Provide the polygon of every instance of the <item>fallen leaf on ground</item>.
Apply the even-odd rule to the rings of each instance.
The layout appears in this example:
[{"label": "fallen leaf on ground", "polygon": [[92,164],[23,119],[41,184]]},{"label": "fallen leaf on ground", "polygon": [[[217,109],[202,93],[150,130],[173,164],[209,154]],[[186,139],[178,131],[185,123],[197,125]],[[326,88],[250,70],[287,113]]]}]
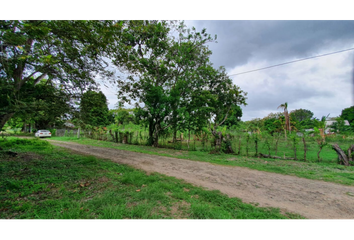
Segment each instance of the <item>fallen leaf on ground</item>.
[{"label": "fallen leaf on ground", "polygon": [[140,189],[139,189],[137,190],[136,191],[136,192],[140,192]]}]

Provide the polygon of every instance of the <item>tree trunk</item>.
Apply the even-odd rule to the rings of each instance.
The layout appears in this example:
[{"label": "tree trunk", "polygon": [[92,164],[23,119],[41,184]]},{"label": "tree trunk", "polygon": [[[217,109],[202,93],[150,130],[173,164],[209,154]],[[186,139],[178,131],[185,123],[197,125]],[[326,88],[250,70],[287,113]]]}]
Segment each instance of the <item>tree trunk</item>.
[{"label": "tree trunk", "polygon": [[332,148],[337,152],[340,162],[340,164],[344,164],[345,166],[349,166],[349,162],[348,157],[345,153],[339,146],[338,144],[334,144],[333,146],[332,144]]},{"label": "tree trunk", "polygon": [[115,131],[115,139],[113,136],[113,138],[117,144],[118,142],[118,131]]},{"label": "tree trunk", "polygon": [[177,135],[177,131],[175,128],[173,131],[173,143],[176,143]]},{"label": "tree trunk", "polygon": [[221,151],[222,134],[221,132],[217,132],[219,133],[216,133],[215,138],[216,136],[215,147],[217,151]]},{"label": "tree trunk", "polygon": [[150,120],[149,127],[149,134],[147,144],[149,146],[153,146],[154,144],[154,139],[155,125],[152,120],[151,122]]},{"label": "tree trunk", "polygon": [[188,144],[188,149],[189,151],[190,138],[190,128],[188,131],[188,141],[187,146]]},{"label": "tree trunk", "polygon": [[158,146],[158,135],[156,131],[155,134],[153,146],[157,148]]},{"label": "tree trunk", "polygon": [[79,140],[80,136],[80,128],[78,128],[77,133],[77,137]]},{"label": "tree trunk", "polygon": [[0,121],[0,132],[2,128],[3,128],[7,121],[11,119],[11,117],[15,114],[13,113],[8,113],[10,114],[1,115],[0,118],[1,116]]},{"label": "tree trunk", "polygon": [[123,133],[123,142],[121,143],[126,144],[127,144],[128,140],[128,135],[125,133]]},{"label": "tree trunk", "polygon": [[352,153],[354,149],[354,145],[351,145],[348,150],[348,155],[346,155],[344,151],[340,148],[338,144],[335,144],[331,147],[337,152],[339,159],[339,164],[344,164],[342,165],[348,166],[350,165],[349,162],[353,161],[352,156],[351,158],[351,153]]},{"label": "tree trunk", "polygon": [[318,161],[319,163],[321,159],[320,158],[320,152],[322,151],[322,147],[320,145],[320,148],[318,152],[317,151]]},{"label": "tree trunk", "polygon": [[159,136],[158,134],[160,129],[159,126],[160,128],[159,124],[155,124],[155,129],[153,141],[153,146],[157,148],[158,146],[158,140]]}]

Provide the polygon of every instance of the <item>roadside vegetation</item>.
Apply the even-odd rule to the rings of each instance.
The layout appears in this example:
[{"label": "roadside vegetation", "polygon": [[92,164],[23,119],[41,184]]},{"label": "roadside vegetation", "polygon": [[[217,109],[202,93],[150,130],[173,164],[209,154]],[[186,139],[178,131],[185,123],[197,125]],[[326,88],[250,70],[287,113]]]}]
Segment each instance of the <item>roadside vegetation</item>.
[{"label": "roadside vegetation", "polygon": [[[183,218],[189,219],[275,219],[300,218],[300,216],[288,213],[281,214],[278,209],[270,208],[261,208],[250,204],[246,204],[237,198],[231,198],[217,191],[209,191],[196,187],[174,178],[155,173],[147,176],[143,171],[137,170],[125,165],[114,163],[110,161],[89,156],[76,155],[57,147],[53,147],[46,141],[11,138],[0,140],[0,145],[3,149],[0,153],[0,219],[7,219],[145,219]],[[6,151],[17,152],[16,156],[8,155]]]},{"label": "roadside vegetation", "polygon": [[[257,170],[278,173],[286,175],[291,175],[309,179],[320,180],[354,186],[354,166],[343,166],[337,164],[338,159],[333,150],[329,148],[324,148],[322,155],[323,159],[320,163],[316,160],[301,161],[290,160],[274,159],[241,156],[229,154],[210,154],[209,152],[201,151],[176,150],[171,148],[157,148],[149,146],[123,144],[84,138],[77,139],[76,137],[51,137],[52,140],[76,142],[82,144],[101,147],[105,147],[143,153],[197,161],[209,162],[215,164],[244,167]],[[317,154],[313,152],[314,156]]]}]

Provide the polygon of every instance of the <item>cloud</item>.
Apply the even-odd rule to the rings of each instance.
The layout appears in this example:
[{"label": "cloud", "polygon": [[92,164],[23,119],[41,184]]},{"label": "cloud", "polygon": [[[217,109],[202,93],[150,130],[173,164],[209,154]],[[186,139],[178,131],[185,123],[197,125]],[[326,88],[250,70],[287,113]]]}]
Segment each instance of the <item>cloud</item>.
[{"label": "cloud", "polygon": [[[354,39],[354,21],[185,21],[188,27],[195,26],[199,32],[205,27],[210,35],[218,34],[217,43],[210,43],[209,46],[213,53],[211,59],[215,67],[225,66],[230,75],[303,58],[329,53],[353,47]],[[264,70],[231,77],[236,85],[240,86],[242,90],[248,92],[247,106],[243,107],[243,115],[242,120],[246,121],[255,118],[262,118],[272,112],[280,111],[277,107],[283,103],[288,102],[290,111],[301,108],[308,109],[314,112],[315,117],[319,118],[330,113],[332,117],[340,115],[342,109],[353,105],[353,94],[352,71],[354,56],[354,50],[341,53],[294,63]],[[117,102],[116,90],[115,86],[106,87],[102,86],[102,90],[106,95],[109,102],[109,108],[112,109]]]},{"label": "cloud", "polygon": [[353,46],[354,32],[354,21],[186,21],[187,26],[194,26],[199,30],[206,28],[208,33],[212,35],[217,34],[217,39],[218,43],[213,43],[209,44],[210,48],[213,52],[211,59],[216,67],[224,66],[228,69],[254,61],[260,61],[264,60],[270,64],[312,56],[317,54],[325,49],[329,52],[349,48]]},{"label": "cloud", "polygon": [[[232,77],[234,83],[239,86],[248,93],[247,107],[243,107],[243,115],[242,120],[250,120],[253,118],[261,118],[267,115],[271,112],[278,112],[277,107],[283,103],[288,102],[289,106],[289,111],[301,108],[309,109],[313,112],[317,118],[330,113],[333,117],[341,114],[341,110],[351,105],[352,99],[352,87],[351,78],[353,58],[352,52],[346,52],[341,54],[300,62],[283,66]],[[233,68],[229,73],[232,74],[259,68],[263,66],[266,62],[263,61],[258,63],[254,62]]]}]

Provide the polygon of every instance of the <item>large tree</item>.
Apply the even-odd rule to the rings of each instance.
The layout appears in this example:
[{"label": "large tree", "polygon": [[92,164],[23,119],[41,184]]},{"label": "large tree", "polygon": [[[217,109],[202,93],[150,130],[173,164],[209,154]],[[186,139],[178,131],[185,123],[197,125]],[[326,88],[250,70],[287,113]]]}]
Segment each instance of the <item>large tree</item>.
[{"label": "large tree", "polygon": [[21,109],[18,113],[23,116],[24,119],[28,124],[29,120],[35,122],[35,128],[40,129],[50,128],[68,118],[73,109],[71,102],[71,96],[66,92],[60,89],[56,86],[50,81],[44,79],[39,83],[34,86],[32,81],[26,82],[22,92],[24,96],[20,100],[27,103],[27,108]]},{"label": "large tree", "polygon": [[209,95],[208,102],[207,100],[205,104],[210,107],[209,118],[209,127],[211,132],[216,139],[216,146],[219,150],[223,142],[227,144],[227,148],[226,151],[232,153],[233,151],[229,142],[228,136],[223,136],[221,131],[218,131],[217,128],[223,124],[226,120],[235,106],[246,105],[246,97],[247,93],[243,92],[238,86],[234,85],[231,79],[227,76],[225,68],[221,67],[217,70],[215,70],[210,73],[209,81],[205,87]]},{"label": "large tree", "polygon": [[107,104],[107,100],[105,95],[100,91],[99,92],[91,91],[86,91],[82,96],[80,104],[80,116],[83,123],[88,124],[92,126],[105,126],[109,124],[110,122],[110,116]]},{"label": "large tree", "polygon": [[[138,43],[136,48],[129,48],[126,55],[118,54],[113,62],[119,64],[124,61],[126,70],[136,75],[131,75],[124,81],[118,81],[119,89],[118,95],[121,101],[130,103],[131,100],[142,103],[142,105],[136,104],[137,116],[140,117],[149,129],[149,139],[148,144],[158,145],[159,133],[170,126],[175,134],[177,129],[185,128],[187,124],[179,124],[189,116],[188,112],[192,109],[183,108],[186,103],[191,101],[193,92],[202,90],[205,83],[204,76],[206,71],[204,69],[208,62],[211,53],[205,44],[213,40],[204,30],[199,33],[194,29],[190,30],[186,29],[183,23],[175,25],[164,22],[160,22],[153,24],[148,21],[131,22],[131,29],[150,29],[150,32],[155,32],[151,41],[144,41],[147,37],[146,33],[142,30],[139,34],[135,31],[127,38],[126,42]],[[178,33],[177,37],[172,35],[170,31],[171,28]]]},{"label": "large tree", "polygon": [[292,111],[291,110],[290,115],[289,113],[291,119],[300,122],[311,119],[313,117],[314,113],[312,111],[305,109],[297,109]]},{"label": "large tree", "polygon": [[42,79],[46,78],[61,88],[61,89],[70,93],[79,93],[95,85],[95,76],[99,73],[102,78],[113,76],[112,73],[106,70],[107,63],[105,62],[103,57],[110,57],[109,52],[116,48],[123,25],[123,22],[111,21],[18,21],[12,20],[8,21],[0,20],[0,90],[0,129],[17,112],[25,107],[29,103],[21,101],[22,90],[24,85],[34,78],[32,84],[35,85]]}]

